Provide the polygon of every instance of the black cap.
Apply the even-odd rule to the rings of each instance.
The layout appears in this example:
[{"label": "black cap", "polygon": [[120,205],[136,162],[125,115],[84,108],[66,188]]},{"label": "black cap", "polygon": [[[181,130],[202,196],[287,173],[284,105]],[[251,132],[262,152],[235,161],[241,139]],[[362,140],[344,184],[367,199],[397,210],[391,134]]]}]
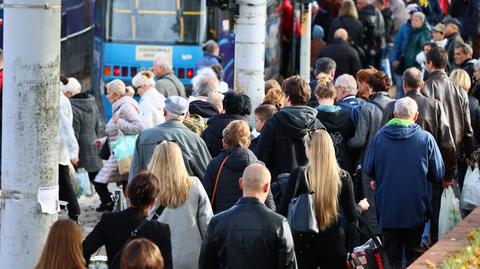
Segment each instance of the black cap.
[{"label": "black cap", "polygon": [[445,25],[450,24],[454,24],[458,26],[460,29],[462,26],[461,22],[457,19],[452,17],[449,17],[445,19],[441,22]]}]

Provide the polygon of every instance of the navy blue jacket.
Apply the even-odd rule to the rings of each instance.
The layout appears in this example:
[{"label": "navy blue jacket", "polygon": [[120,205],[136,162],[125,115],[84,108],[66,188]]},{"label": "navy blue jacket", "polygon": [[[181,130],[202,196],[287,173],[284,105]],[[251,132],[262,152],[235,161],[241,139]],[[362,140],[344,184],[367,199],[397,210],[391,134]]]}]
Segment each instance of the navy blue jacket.
[{"label": "navy blue jacket", "polygon": [[413,228],[423,224],[430,215],[431,209],[431,182],[442,181],[444,174],[444,165],[440,151],[432,135],[422,129],[416,124],[394,124],[397,119],[393,119],[376,134],[369,146],[367,155],[364,161],[364,172],[377,182],[375,201],[377,206],[378,224],[384,228]]}]

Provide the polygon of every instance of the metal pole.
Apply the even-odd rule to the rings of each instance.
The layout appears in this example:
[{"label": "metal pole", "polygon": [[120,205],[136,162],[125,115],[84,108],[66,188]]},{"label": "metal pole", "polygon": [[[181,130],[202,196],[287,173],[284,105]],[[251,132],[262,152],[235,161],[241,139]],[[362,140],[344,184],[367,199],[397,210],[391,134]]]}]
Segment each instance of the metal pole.
[{"label": "metal pole", "polygon": [[[6,0],[4,4],[4,52],[5,68],[3,98],[2,177],[2,196],[0,200],[0,259],[2,268],[33,268],[39,258],[51,224],[58,218],[56,210],[51,210],[58,202],[58,124],[60,53],[60,28],[61,0]],[[40,197],[43,202],[42,207],[38,201]],[[50,211],[49,215],[42,211]]]},{"label": "metal pole", "polygon": [[[235,50],[234,89],[239,92],[246,93],[251,99],[253,108],[257,107],[263,100],[264,94],[264,72],[266,24],[266,0],[238,0],[237,3],[239,6],[239,15],[235,24]],[[253,123],[253,112],[250,119]]]},{"label": "metal pole", "polygon": [[302,33],[301,37],[300,58],[300,75],[304,80],[309,81],[310,79],[310,66],[311,44],[311,17],[312,7],[311,3],[302,5]]}]

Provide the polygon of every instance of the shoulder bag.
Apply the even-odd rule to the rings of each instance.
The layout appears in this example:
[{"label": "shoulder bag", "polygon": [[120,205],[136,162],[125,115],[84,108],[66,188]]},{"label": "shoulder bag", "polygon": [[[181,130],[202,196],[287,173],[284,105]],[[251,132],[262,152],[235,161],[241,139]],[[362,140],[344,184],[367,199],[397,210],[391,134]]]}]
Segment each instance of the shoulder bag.
[{"label": "shoulder bag", "polygon": [[[319,231],[317,223],[313,198],[313,191],[301,194],[297,197],[292,199],[288,207],[288,215],[287,219],[293,232],[310,233],[318,233]],[[297,193],[299,185],[301,178],[301,174],[305,172],[305,170],[301,169],[298,174],[295,186],[294,197]],[[308,180],[306,180],[307,189],[309,189]]]},{"label": "shoulder bag", "polygon": [[219,177],[223,168],[224,165],[226,161],[229,157],[230,156],[226,156],[222,162],[217,173],[217,175],[215,181],[214,187],[211,199],[210,200],[212,207],[213,207],[216,194],[217,187],[218,185]]}]

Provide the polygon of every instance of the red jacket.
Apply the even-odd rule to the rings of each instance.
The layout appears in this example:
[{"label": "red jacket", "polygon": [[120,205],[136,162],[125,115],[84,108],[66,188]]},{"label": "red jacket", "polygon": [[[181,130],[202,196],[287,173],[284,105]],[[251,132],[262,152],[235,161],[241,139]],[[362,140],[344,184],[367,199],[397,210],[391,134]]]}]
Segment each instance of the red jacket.
[{"label": "red jacket", "polygon": [[[284,0],[281,5],[277,7],[276,12],[277,13],[283,12],[282,13],[282,18],[281,27],[283,35],[288,41],[291,37],[293,26],[293,7],[290,1],[291,0]],[[301,35],[301,26],[298,17],[295,17],[295,31],[296,37],[300,37]]]}]

